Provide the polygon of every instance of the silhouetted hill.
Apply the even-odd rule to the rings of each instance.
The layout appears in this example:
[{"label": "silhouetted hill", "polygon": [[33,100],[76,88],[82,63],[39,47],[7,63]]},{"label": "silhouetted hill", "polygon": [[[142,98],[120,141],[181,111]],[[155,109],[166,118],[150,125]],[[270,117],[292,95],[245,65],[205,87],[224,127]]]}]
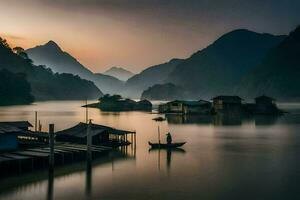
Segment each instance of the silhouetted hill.
[{"label": "silhouetted hill", "polygon": [[288,37],[283,40],[278,46],[271,50],[269,52],[265,59],[243,79],[238,92],[242,93],[248,97],[254,97],[258,95],[265,94],[284,100],[300,100],[300,56],[300,26],[290,33]]},{"label": "silhouetted hill", "polygon": [[102,74],[98,73],[95,73],[94,75],[97,80],[97,83],[101,86],[105,85],[107,87],[102,87],[106,90],[103,90],[104,93],[109,94],[116,94],[120,93],[123,88],[125,83],[122,81],[112,76]]},{"label": "silhouetted hill", "polygon": [[135,74],[123,68],[119,67],[113,67],[111,68],[103,73],[103,74],[112,76],[118,79],[123,81],[127,81],[130,78],[135,75]]},{"label": "silhouetted hill", "polygon": [[96,75],[91,71],[84,66],[78,61],[68,53],[63,51],[55,42],[50,41],[44,45],[37,46],[33,48],[26,50],[26,51],[29,56],[34,62],[36,64],[40,65],[44,65],[50,68],[55,72],[62,73],[69,73],[80,76],[81,78],[89,80],[94,82],[97,87],[101,89],[102,92],[107,93],[114,94],[119,92],[123,88],[118,88],[118,86],[123,86],[123,82],[113,77],[109,78],[108,76],[102,76]]},{"label": "silhouetted hill", "polygon": [[141,98],[141,99],[154,100],[164,100],[168,101],[169,100],[182,99],[186,98],[185,91],[184,89],[175,85],[171,83],[168,83],[164,84],[156,84],[150,87],[142,93]]},{"label": "silhouetted hill", "polygon": [[129,79],[128,80],[125,85],[125,89],[122,94],[125,96],[140,98],[141,95],[144,90],[153,85],[165,83],[165,81],[169,75],[175,68],[178,65],[184,60],[180,59],[173,59],[169,61],[169,62],[153,66],[150,67],[144,70],[140,73],[135,75]]},{"label": "silhouetted hill", "polygon": [[241,77],[248,73],[253,68],[259,64],[269,50],[279,44],[286,36],[276,36],[268,34],[262,34],[242,29],[230,32],[222,36],[206,48],[197,52],[180,64],[176,68],[169,76],[167,81],[183,87],[189,91],[191,95],[200,96],[204,98],[208,98],[215,95],[224,94],[229,94],[233,93],[233,89],[240,81]]},{"label": "silhouetted hill", "polygon": [[32,103],[34,99],[34,98],[31,93],[31,88],[30,84],[27,80],[25,75],[20,73],[15,74],[5,69],[1,69],[3,70],[0,70],[0,105],[8,105],[25,104]]},{"label": "silhouetted hill", "polygon": [[62,74],[54,73],[49,69],[42,66],[36,66],[32,64],[31,60],[23,57],[13,52],[8,46],[3,43],[0,43],[0,69],[6,69],[14,73],[24,73],[31,86],[32,92],[36,100],[65,99],[83,99],[87,98],[92,99],[97,98],[102,94],[100,90],[90,81],[84,80],[77,76],[69,74]]}]

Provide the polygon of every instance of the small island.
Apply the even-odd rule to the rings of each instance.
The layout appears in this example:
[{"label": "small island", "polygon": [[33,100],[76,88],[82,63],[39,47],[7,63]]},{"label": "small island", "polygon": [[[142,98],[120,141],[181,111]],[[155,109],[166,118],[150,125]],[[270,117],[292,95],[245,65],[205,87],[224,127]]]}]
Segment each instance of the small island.
[{"label": "small island", "polygon": [[83,107],[98,108],[102,110],[103,111],[113,111],[117,112],[124,111],[151,111],[152,109],[152,104],[151,102],[147,100],[136,101],[129,99],[125,98],[127,99],[122,98],[122,96],[118,95],[111,95],[107,94],[102,97],[99,98],[99,102],[91,104],[84,105]]}]

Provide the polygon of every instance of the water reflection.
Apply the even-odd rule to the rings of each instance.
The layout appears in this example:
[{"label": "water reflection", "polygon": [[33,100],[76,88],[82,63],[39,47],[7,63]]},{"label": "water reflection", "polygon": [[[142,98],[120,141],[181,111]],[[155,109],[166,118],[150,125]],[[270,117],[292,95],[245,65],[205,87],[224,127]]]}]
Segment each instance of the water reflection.
[{"label": "water reflection", "polygon": [[47,196],[47,200],[53,200],[53,193],[54,179],[54,175],[53,170],[49,170],[48,173],[48,181]]},{"label": "water reflection", "polygon": [[277,123],[277,120],[281,117],[279,116],[258,116],[236,115],[220,115],[222,114],[216,115],[191,115],[171,114],[167,114],[166,118],[169,124],[199,124],[204,125],[225,126],[240,126],[247,123],[253,123],[257,126],[264,125],[273,125]]},{"label": "water reflection", "polygon": [[[34,173],[17,175],[6,179],[0,179],[0,199],[6,200],[33,199],[128,199],[266,199],[300,199],[298,188],[300,163],[298,158],[300,153],[300,138],[299,129],[300,120],[299,109],[281,117],[268,117],[260,116],[256,117],[192,116],[167,116],[169,121],[159,122],[162,134],[171,131],[174,141],[187,141],[183,151],[175,149],[171,151],[163,150],[149,150],[148,141],[157,141],[157,123],[152,120],[155,116],[147,113],[137,112],[103,113],[97,109],[89,109],[89,117],[97,123],[121,129],[137,131],[137,147],[131,146],[119,150],[93,161],[89,169],[85,162],[75,163],[69,166],[57,167],[52,175],[45,171],[35,171]],[[85,102],[45,102],[34,105],[10,107],[0,107],[0,121],[17,120],[25,120],[34,121],[33,112],[38,109],[43,126],[47,128],[46,124],[54,123],[57,131],[68,128],[85,119],[85,110],[79,106]],[[52,112],[57,112],[55,116]]]},{"label": "water reflection", "polygon": [[155,149],[151,148],[149,149],[149,153],[157,153],[157,158],[158,156],[157,163],[158,169],[160,172],[161,166],[161,159],[165,159],[163,158],[161,152],[166,153],[166,166],[168,175],[170,175],[171,169],[171,168],[172,155],[175,154],[181,155],[180,154],[184,155],[186,152],[185,150],[181,148],[163,149],[153,148]]},{"label": "water reflection", "polygon": [[91,199],[92,193],[92,164],[91,162],[87,162],[86,167],[86,184],[85,189],[86,199]]}]

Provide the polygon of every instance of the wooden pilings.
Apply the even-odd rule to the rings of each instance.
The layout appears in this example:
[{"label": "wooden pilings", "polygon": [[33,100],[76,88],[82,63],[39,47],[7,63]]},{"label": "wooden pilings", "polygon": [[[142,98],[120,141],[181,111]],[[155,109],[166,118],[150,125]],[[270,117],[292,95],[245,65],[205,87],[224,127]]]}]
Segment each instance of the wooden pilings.
[{"label": "wooden pilings", "polygon": [[53,171],[54,167],[54,124],[49,124],[49,152],[50,150],[49,159],[49,170],[52,171]]},{"label": "wooden pilings", "polygon": [[38,129],[37,125],[38,127],[38,114],[36,110],[35,112],[35,131],[36,133]]},{"label": "wooden pilings", "polygon": [[92,160],[91,149],[92,143],[91,128],[92,123],[90,119],[87,127],[87,162],[91,162]]}]

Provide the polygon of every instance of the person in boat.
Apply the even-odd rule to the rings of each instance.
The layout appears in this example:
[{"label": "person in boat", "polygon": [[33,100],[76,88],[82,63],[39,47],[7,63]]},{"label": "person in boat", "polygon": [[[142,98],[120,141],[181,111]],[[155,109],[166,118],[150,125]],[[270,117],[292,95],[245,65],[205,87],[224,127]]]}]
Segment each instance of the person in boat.
[{"label": "person in boat", "polygon": [[166,135],[168,136],[166,138],[167,144],[172,144],[172,137],[169,131]]}]

